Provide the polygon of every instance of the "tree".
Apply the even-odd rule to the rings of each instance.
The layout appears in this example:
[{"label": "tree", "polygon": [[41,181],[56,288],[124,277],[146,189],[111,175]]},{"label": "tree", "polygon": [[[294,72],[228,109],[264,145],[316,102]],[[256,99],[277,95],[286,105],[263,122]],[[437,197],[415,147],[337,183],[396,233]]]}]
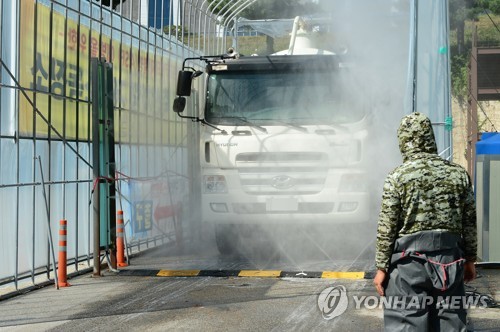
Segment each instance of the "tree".
[{"label": "tree", "polygon": [[[240,16],[250,19],[267,19],[288,18],[292,18],[298,15],[305,15],[317,12],[319,12],[318,4],[313,0],[258,0],[243,11]],[[225,0],[220,2],[216,7],[210,7],[214,13],[218,14],[220,13],[226,16],[229,14],[229,9],[234,0]],[[211,4],[216,2],[216,0],[210,0],[209,3]],[[223,14],[221,12],[224,7]]]},{"label": "tree", "polygon": [[475,1],[474,7],[480,10],[488,10],[492,12],[494,14],[499,15],[500,13],[500,0],[479,0]]},{"label": "tree", "polygon": [[464,29],[465,31],[465,20],[477,20],[479,15],[481,15],[488,11],[494,14],[500,14],[500,0],[449,0],[450,24],[450,30],[456,30],[457,44],[457,54],[460,55],[464,54],[465,50],[464,44],[465,38]]},{"label": "tree", "polygon": [[[456,32],[456,46],[453,48],[453,42],[450,50],[451,62],[451,73],[452,93],[458,100],[460,104],[464,104],[467,100],[468,92],[467,83],[468,85],[468,71],[467,67],[470,60],[471,43],[465,43],[465,22],[469,20],[478,21],[483,17],[490,16],[492,14],[500,14],[500,0],[449,0],[450,26],[450,31]],[[489,34],[494,40],[498,40],[498,34],[495,26],[492,25]],[[483,28],[483,34],[489,30]]]},{"label": "tree", "polygon": [[[320,12],[319,6],[316,1],[312,0],[258,0],[247,8],[242,11],[239,16],[252,20],[261,19],[269,19],[294,18],[295,16],[306,15]],[[231,5],[234,1],[226,0],[211,10],[215,13],[228,16]],[[274,39],[270,36],[266,36],[267,53],[274,53]],[[217,0],[210,0],[210,3],[212,3]]]},{"label": "tree", "polygon": [[475,20],[477,17],[478,9],[474,7],[476,1],[472,0],[449,0],[450,26],[450,30],[456,30],[457,46],[457,54],[459,55],[463,54],[465,50],[464,46],[465,38],[465,20]]},{"label": "tree", "polygon": [[[108,8],[111,4],[112,8],[112,9],[116,9],[116,7],[122,3],[123,3],[127,0],[102,0],[101,2],[103,6],[108,6]],[[96,0],[98,1],[100,0]]]},{"label": "tree", "polygon": [[317,3],[311,1],[289,0],[261,0],[263,1],[258,1],[241,15],[249,19],[261,19],[294,18],[295,16],[306,15],[320,12]]},{"label": "tree", "polygon": [[163,30],[165,34],[174,36],[178,39],[182,41],[183,37],[187,36],[189,33],[187,28],[180,25],[168,25],[170,26],[165,26],[164,25]]}]

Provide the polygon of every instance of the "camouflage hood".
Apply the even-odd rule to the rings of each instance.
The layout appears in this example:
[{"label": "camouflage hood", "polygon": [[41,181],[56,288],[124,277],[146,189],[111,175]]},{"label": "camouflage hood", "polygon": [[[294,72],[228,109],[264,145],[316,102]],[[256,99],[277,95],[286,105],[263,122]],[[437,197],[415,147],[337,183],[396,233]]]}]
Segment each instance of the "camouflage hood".
[{"label": "camouflage hood", "polygon": [[410,160],[412,156],[419,153],[437,154],[437,147],[434,134],[431,123],[428,117],[420,113],[413,113],[404,117],[403,117],[398,131],[399,147],[404,161]]}]

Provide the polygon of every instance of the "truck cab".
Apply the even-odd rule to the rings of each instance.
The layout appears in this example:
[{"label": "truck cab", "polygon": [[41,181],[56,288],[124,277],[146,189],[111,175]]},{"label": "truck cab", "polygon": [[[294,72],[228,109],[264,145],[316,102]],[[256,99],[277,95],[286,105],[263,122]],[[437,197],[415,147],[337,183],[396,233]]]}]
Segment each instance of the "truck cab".
[{"label": "truck cab", "polygon": [[211,59],[206,66],[206,91],[200,137],[199,151],[201,170],[202,221],[215,225],[217,245],[221,253],[232,253],[240,229],[250,226],[267,227],[279,225],[324,225],[361,224],[369,221],[370,199],[366,175],[366,142],[368,135],[367,108],[354,92],[353,85],[347,83],[349,66],[335,54],[311,55],[275,55]]}]

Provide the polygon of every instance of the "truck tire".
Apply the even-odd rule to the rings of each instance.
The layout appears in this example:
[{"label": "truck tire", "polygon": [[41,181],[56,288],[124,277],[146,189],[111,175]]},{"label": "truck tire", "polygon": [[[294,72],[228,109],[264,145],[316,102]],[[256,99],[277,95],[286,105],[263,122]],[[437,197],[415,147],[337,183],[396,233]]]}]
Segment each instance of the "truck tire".
[{"label": "truck tire", "polygon": [[222,255],[235,255],[238,253],[239,241],[239,236],[232,225],[216,225],[215,230],[215,237],[218,250]]}]

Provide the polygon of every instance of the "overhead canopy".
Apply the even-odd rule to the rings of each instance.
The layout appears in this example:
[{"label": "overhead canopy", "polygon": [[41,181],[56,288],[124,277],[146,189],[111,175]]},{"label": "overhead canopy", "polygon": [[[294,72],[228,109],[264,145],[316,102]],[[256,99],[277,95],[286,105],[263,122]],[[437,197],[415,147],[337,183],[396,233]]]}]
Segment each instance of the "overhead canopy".
[{"label": "overhead canopy", "polygon": [[500,154],[500,133],[483,133],[482,136],[482,140],[476,143],[476,154],[479,155],[483,155]]},{"label": "overhead canopy", "polygon": [[254,30],[269,36],[276,38],[291,33],[293,24],[293,19],[277,19],[255,20],[248,20],[244,18],[240,18],[238,21],[238,26],[249,26]]},{"label": "overhead canopy", "polygon": [[[274,38],[285,36],[291,33],[293,26],[294,18],[288,19],[273,19],[253,20],[249,20],[245,18],[238,18],[238,26],[249,26],[254,30]],[[303,19],[307,24],[312,26],[315,30],[322,30],[325,25],[329,24],[329,19],[323,18],[319,18],[303,17]]]}]

